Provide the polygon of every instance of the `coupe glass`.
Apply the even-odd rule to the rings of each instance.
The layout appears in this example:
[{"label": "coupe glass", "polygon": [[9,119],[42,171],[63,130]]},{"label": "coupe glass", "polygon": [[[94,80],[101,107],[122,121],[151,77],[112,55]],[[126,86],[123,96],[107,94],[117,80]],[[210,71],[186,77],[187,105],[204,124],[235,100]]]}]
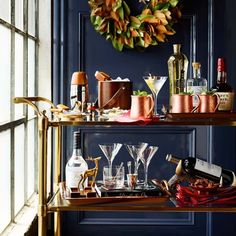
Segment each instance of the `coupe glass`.
[{"label": "coupe glass", "polygon": [[151,91],[153,95],[154,99],[154,104],[155,102],[154,109],[154,116],[158,116],[159,115],[157,111],[157,98],[159,93],[161,89],[168,77],[166,76],[158,76],[150,75],[148,76],[143,76],[143,78]]},{"label": "coupe glass", "polygon": [[99,144],[99,146],[105,156],[106,157],[108,161],[108,165],[111,171],[112,167],[112,163],[115,157],[119,151],[122,146],[122,144],[120,143],[108,143],[104,144]]},{"label": "coupe glass", "polygon": [[145,143],[141,142],[143,143],[133,144],[125,144],[126,147],[131,157],[133,158],[134,162],[134,174],[138,174],[138,169],[139,163],[138,163],[140,159],[141,155],[144,150],[148,145],[148,143]]},{"label": "coupe glass", "polygon": [[157,151],[159,147],[155,146],[150,146],[148,147],[142,152],[140,157],[141,161],[142,162],[144,166],[145,180],[144,185],[144,189],[150,189],[154,187],[148,185],[148,168],[151,160],[154,155]]}]

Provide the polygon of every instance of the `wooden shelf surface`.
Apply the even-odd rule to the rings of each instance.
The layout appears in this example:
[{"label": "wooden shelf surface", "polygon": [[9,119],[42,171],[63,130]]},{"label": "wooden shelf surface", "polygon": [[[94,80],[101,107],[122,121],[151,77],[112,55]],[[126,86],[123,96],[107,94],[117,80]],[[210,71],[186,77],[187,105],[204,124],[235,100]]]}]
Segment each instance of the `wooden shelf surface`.
[{"label": "wooden shelf surface", "polygon": [[117,197],[101,198],[97,197],[96,199],[80,199],[75,202],[75,204],[72,204],[66,200],[61,197],[59,189],[51,199],[47,206],[48,210],[52,212],[65,211],[134,211],[138,212],[142,211],[157,212],[184,212],[188,211],[193,212],[236,212],[236,205],[228,204],[230,205],[221,205],[187,206],[181,207],[177,205],[174,198],[162,197]]}]

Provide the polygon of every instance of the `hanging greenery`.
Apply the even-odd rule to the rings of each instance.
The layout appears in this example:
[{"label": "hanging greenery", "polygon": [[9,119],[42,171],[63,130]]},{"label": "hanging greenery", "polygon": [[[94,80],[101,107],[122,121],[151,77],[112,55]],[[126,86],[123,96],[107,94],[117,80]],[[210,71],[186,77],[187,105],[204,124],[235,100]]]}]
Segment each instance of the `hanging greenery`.
[{"label": "hanging greenery", "polygon": [[181,16],[181,12],[178,6],[179,0],[149,0],[151,1],[139,0],[144,3],[144,7],[141,13],[137,15],[133,15],[129,6],[125,0],[90,0],[88,1],[91,11],[90,18],[95,30],[105,37],[107,40],[111,40],[113,47],[119,51],[122,51],[124,47],[133,49],[138,47],[145,48],[149,47],[151,45],[158,45],[159,42],[165,42],[168,36],[176,33],[172,27]]}]

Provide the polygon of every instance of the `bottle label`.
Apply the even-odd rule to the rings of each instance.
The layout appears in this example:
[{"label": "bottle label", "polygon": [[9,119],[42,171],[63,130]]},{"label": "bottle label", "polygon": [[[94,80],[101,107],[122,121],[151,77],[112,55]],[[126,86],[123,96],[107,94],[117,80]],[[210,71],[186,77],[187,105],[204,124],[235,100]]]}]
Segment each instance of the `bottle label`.
[{"label": "bottle label", "polygon": [[199,159],[196,159],[195,169],[200,171],[203,172],[210,174],[210,175],[215,176],[219,178],[220,178],[222,172],[222,168],[219,166],[212,164],[209,163]]},{"label": "bottle label", "polygon": [[220,100],[220,104],[218,108],[219,111],[232,111],[233,109],[234,93],[235,92],[217,92],[218,96],[219,94]]}]

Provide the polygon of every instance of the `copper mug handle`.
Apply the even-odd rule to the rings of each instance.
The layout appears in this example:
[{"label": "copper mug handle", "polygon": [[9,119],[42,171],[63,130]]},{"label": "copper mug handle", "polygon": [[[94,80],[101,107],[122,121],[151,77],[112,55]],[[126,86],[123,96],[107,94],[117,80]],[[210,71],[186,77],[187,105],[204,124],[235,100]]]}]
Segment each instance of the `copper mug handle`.
[{"label": "copper mug handle", "polygon": [[211,96],[216,96],[217,98],[217,103],[215,109],[214,107],[214,111],[215,113],[218,108],[220,104],[220,96],[216,93],[215,93]]},{"label": "copper mug handle", "polygon": [[150,94],[149,96],[148,94],[147,99],[150,99],[151,103],[151,107],[148,112],[147,117],[149,118],[150,117],[152,112],[153,112],[154,107],[154,103],[153,98]]},{"label": "copper mug handle", "polygon": [[199,107],[201,103],[201,100],[199,95],[198,94],[194,94],[190,96],[193,96],[191,97],[197,96],[198,100],[198,102],[196,106],[196,107],[193,108],[191,112],[192,113],[196,111]]}]

